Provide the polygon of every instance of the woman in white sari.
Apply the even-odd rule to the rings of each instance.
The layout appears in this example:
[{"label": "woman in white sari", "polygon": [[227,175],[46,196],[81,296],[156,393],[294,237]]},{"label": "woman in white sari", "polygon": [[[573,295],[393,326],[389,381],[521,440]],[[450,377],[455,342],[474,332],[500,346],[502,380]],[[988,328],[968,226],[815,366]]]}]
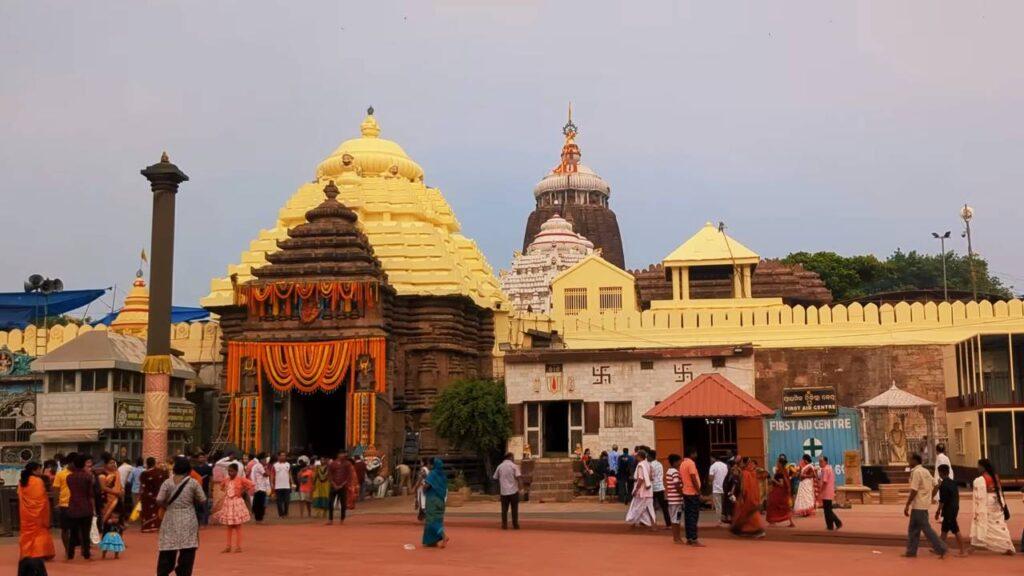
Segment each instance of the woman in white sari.
[{"label": "woman in white sari", "polygon": [[814,515],[819,493],[819,482],[817,474],[814,468],[809,455],[804,454],[802,458],[799,474],[799,484],[793,507],[796,515],[805,517]]},{"label": "woman in white sari", "polygon": [[1004,503],[1003,494],[999,479],[989,459],[981,459],[978,463],[979,475],[972,484],[973,506],[973,517],[971,527],[971,545],[975,548],[982,548],[1009,555],[1014,555],[1014,545],[1006,525],[1003,509]]},{"label": "woman in white sari", "polygon": [[636,456],[637,463],[635,474],[635,484],[630,505],[627,512],[626,521],[634,527],[641,525],[653,527],[655,518],[655,514],[653,502],[653,487],[650,464],[646,459],[646,451],[642,449],[637,451]]}]

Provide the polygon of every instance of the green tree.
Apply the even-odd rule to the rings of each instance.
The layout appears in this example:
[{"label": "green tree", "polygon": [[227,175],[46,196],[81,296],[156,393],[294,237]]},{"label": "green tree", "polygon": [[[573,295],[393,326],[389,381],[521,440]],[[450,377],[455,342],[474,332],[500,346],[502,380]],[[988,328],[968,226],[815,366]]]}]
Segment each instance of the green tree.
[{"label": "green tree", "polygon": [[489,380],[463,380],[452,383],[441,393],[431,413],[431,421],[437,434],[451,443],[455,448],[471,450],[483,459],[488,480],[493,472],[492,463],[495,455],[503,451],[511,432],[511,416],[505,397],[505,391],[502,383]]},{"label": "green tree", "polygon": [[[842,256],[832,252],[799,252],[790,254],[783,261],[789,264],[801,264],[805,269],[818,273],[835,298],[840,301],[890,291],[939,288],[943,287],[942,276],[942,255],[921,254],[915,251],[903,252],[898,249],[883,261],[872,255]],[[947,283],[949,289],[971,291],[970,258],[949,251],[946,255]],[[1012,292],[999,278],[990,274],[986,260],[975,255],[973,264],[979,293],[1011,298]]]},{"label": "green tree", "polygon": [[832,293],[837,301],[866,295],[865,288],[868,284],[878,281],[884,274],[884,264],[872,255],[845,257],[833,252],[797,252],[787,256],[783,261],[788,264],[800,264],[807,270],[818,273],[822,280]]}]

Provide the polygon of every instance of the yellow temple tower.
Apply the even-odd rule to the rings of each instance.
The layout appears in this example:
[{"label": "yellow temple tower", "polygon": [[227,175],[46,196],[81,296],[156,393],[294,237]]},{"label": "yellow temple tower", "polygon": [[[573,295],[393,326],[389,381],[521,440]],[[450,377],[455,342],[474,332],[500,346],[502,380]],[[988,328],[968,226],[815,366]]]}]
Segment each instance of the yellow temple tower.
[{"label": "yellow temple tower", "polygon": [[131,289],[125,299],[124,306],[109,326],[112,331],[144,338],[147,332],[149,307],[149,290],[143,277],[143,273],[141,269],[136,272],[136,278]]},{"label": "yellow temple tower", "polygon": [[439,189],[424,185],[424,171],[397,143],[380,137],[381,130],[371,108],[360,126],[360,136],[344,142],[317,167],[314,180],[299,187],[280,211],[274,227],[261,230],[242,254],[239,262],[228,267],[226,276],[212,280],[210,293],[200,301],[206,309],[230,304],[233,298],[232,275],[239,284],[252,279],[251,269],[266,264],[266,254],[277,250],[276,242],[287,238],[287,231],[305,221],[305,213],[322,202],[324,185],[333,180],[340,192],[337,199],[357,213],[360,226],[368,237],[398,295],[466,295],[481,307],[495,309],[505,300],[493,271],[474,241],[460,234],[460,225]]}]

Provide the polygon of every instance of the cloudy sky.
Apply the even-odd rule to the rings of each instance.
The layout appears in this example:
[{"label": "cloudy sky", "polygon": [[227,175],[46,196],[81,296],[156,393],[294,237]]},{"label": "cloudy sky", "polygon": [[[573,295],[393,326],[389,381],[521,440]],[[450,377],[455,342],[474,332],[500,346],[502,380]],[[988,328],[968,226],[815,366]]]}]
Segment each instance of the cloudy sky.
[{"label": "cloudy sky", "polygon": [[1021,254],[1024,171],[1022,2],[560,2],[49,2],[0,2],[0,229],[4,237],[0,291],[15,291],[30,272],[62,277],[68,287],[128,286],[149,238],[151,195],[139,169],[157,160],[163,149],[192,178],[179,192],[174,303],[195,306],[214,276],[221,276],[261,227],[271,227],[282,204],[340,142],[355,135],[368,104],[374,106],[385,137],[396,140],[425,168],[427,184],[441,188],[469,236],[478,242],[495,269],[507,267],[532,207],[532,187],[557,161],[567,100],[573,101],[584,161],[610,182],[630,268],[657,262],[707,220],[725,221],[733,236],[766,257],[802,250],[887,254],[897,248],[938,251],[930,232],[954,231],[953,249],[964,251],[957,212],[965,201],[975,206],[975,247],[1008,282],[1024,289]]}]

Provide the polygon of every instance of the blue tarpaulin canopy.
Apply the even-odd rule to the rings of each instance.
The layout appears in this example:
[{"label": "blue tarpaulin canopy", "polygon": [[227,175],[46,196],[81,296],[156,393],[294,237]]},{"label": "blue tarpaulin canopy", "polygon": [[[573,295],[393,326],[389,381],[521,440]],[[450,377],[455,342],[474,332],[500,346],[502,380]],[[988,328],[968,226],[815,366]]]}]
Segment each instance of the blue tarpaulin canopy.
[{"label": "blue tarpaulin canopy", "polygon": [[32,322],[42,319],[44,315],[53,316],[63,314],[89,304],[103,295],[106,289],[88,289],[84,290],[70,290],[48,294],[19,292],[11,293],[0,293],[0,329],[24,328]]},{"label": "blue tarpaulin canopy", "polygon": [[[194,321],[205,320],[209,318],[209,312],[202,308],[176,306],[172,306],[171,315],[171,323],[191,322]],[[109,326],[122,310],[118,309],[91,324],[94,326],[101,324]]]}]

